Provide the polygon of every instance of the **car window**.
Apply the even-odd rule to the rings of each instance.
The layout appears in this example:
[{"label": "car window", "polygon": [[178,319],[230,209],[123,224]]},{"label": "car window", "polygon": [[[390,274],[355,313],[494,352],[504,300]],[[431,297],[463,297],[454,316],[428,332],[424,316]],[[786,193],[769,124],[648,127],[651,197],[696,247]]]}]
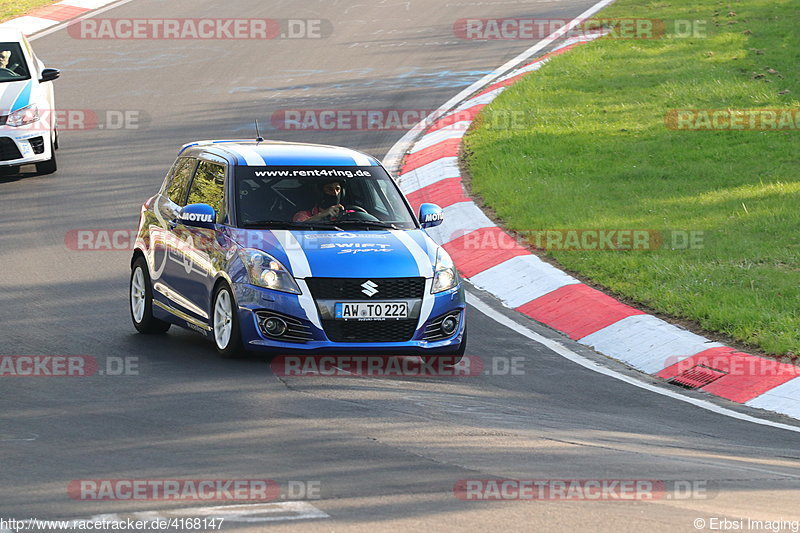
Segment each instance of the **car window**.
[{"label": "car window", "polygon": [[30,73],[20,45],[18,42],[0,42],[0,83],[18,81],[30,79]]},{"label": "car window", "polygon": [[204,203],[209,205],[214,208],[217,213],[217,220],[222,221],[225,217],[224,187],[225,179],[225,166],[204,161],[201,161],[198,165],[189,193],[187,204]]},{"label": "car window", "polygon": [[165,194],[171,201],[180,206],[184,206],[189,183],[196,161],[194,158],[182,157],[177,160],[169,177],[165,188]]},{"label": "car window", "polygon": [[[338,184],[341,191],[338,201],[345,207],[344,219],[389,223],[400,229],[412,229],[416,227],[414,216],[407,207],[399,190],[382,167],[321,167],[311,166],[249,167],[237,166],[233,190],[238,225],[242,227],[262,221],[281,222],[301,222],[314,216],[335,201],[324,194],[325,185]],[[316,219],[317,224],[330,221]]]}]

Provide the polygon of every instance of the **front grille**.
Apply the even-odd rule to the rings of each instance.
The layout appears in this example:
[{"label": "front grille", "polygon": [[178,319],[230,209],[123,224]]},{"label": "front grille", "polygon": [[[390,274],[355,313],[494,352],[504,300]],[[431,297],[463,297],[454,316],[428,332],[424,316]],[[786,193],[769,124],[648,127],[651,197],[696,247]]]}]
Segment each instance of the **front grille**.
[{"label": "front grille", "polygon": [[[299,342],[303,343],[314,339],[311,332],[311,328],[300,320],[296,318],[272,311],[261,310],[256,312],[258,319],[258,325],[261,333],[270,338],[288,342]],[[277,317],[283,319],[287,326],[287,331],[281,336],[273,336],[267,333],[263,324],[265,320],[270,317]]]},{"label": "front grille", "polygon": [[323,326],[326,334],[332,342],[404,342],[411,339],[416,329],[417,320],[350,321],[340,320],[322,320]]},{"label": "front grille", "polygon": [[42,154],[44,151],[44,140],[42,136],[29,139],[29,142],[35,154]]},{"label": "front grille", "polygon": [[20,159],[22,156],[15,142],[11,138],[5,137],[0,137],[0,160],[4,161]]},{"label": "front grille", "polygon": [[423,340],[428,341],[432,341],[443,340],[456,334],[458,327],[456,331],[448,335],[441,330],[441,323],[447,316],[454,315],[460,319],[460,311],[458,312],[449,312],[434,319],[427,325],[423,334]]},{"label": "front grille", "polygon": [[[314,298],[318,300],[366,300],[413,299],[422,298],[424,293],[425,279],[421,277],[405,278],[328,278],[310,277],[305,280]],[[364,293],[365,289],[362,285],[370,280],[374,285],[374,294],[370,296]]]},{"label": "front grille", "polygon": [[0,115],[0,126],[2,126],[6,125],[8,119],[8,115]]}]

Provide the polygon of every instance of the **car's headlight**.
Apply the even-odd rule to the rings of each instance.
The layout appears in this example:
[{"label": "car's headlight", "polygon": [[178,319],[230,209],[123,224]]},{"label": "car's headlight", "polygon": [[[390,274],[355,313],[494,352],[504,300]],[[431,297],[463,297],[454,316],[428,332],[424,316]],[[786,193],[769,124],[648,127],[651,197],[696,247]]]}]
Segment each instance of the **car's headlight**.
[{"label": "car's headlight", "polygon": [[15,111],[8,115],[6,122],[7,125],[17,127],[32,123],[38,121],[40,118],[39,109],[37,105],[33,104]]},{"label": "car's headlight", "polygon": [[248,272],[249,282],[254,285],[279,291],[297,294],[301,294],[301,291],[294,279],[284,266],[272,256],[260,250],[252,249],[246,249],[241,252],[241,256]]},{"label": "car's headlight", "polygon": [[449,255],[443,248],[439,248],[437,255],[436,266],[435,264],[433,282],[431,290],[432,293],[438,293],[453,288],[459,283],[459,277],[457,271],[453,262]]}]

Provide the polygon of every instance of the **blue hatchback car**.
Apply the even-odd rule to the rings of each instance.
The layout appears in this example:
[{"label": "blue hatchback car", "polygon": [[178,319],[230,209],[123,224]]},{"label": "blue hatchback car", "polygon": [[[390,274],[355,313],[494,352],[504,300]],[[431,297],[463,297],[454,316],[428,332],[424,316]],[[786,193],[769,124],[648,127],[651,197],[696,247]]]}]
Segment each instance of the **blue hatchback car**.
[{"label": "blue hatchback car", "polygon": [[436,357],[444,355],[459,361],[466,347],[465,298],[461,280],[447,252],[430,238],[424,228],[442,223],[442,209],[432,203],[420,206],[418,218],[384,167],[371,156],[341,147],[259,140],[255,141],[203,141],[184,145],[160,190],[143,204],[131,266],[130,307],[134,327],[141,333],[163,333],[173,324],[199,332],[213,341],[222,357],[235,357],[245,350],[279,353],[340,353],[413,354]]}]

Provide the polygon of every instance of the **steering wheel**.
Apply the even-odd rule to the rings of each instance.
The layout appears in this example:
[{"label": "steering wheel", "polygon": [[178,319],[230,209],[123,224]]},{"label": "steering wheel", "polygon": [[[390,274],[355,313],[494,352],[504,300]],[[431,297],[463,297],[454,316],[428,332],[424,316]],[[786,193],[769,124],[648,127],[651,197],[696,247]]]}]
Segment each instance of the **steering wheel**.
[{"label": "steering wheel", "polygon": [[378,221],[380,220],[372,215],[362,207],[353,205],[345,208],[346,212],[339,216],[337,220],[353,220],[374,221]]},{"label": "steering wheel", "polygon": [[4,74],[6,73],[14,77],[21,77],[21,75],[8,68],[0,68],[0,73]]}]

